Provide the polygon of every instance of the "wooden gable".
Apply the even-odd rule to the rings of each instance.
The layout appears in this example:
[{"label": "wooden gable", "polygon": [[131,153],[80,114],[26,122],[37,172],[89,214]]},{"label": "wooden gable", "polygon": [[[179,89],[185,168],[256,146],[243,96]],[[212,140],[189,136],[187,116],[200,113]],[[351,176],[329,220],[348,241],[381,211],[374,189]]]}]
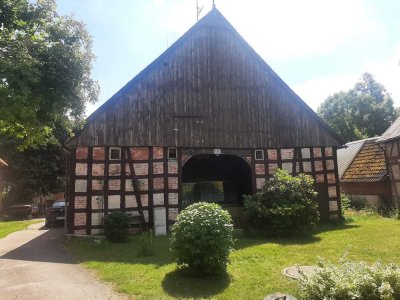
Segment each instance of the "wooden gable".
[{"label": "wooden gable", "polygon": [[186,147],[247,148],[269,147],[338,146],[342,144],[341,140],[275,73],[240,36],[217,9],[213,9],[165,52],[90,116],[86,125],[80,134],[69,142],[69,146],[84,145],[111,145],[126,146],[139,145],[143,146],[162,145]]}]

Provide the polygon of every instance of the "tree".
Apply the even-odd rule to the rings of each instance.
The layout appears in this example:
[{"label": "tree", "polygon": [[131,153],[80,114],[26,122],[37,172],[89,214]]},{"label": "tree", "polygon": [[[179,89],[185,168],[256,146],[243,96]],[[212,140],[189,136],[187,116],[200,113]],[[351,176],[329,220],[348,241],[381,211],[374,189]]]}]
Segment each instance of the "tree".
[{"label": "tree", "polygon": [[55,0],[0,0],[0,156],[9,162],[5,177],[7,193],[5,197],[8,204],[18,202],[27,202],[38,192],[45,194],[64,190],[65,160],[61,144],[71,135],[73,128],[83,123],[84,112],[87,103],[93,103],[97,100],[98,84],[90,78],[94,57],[92,53],[92,40],[84,25],[72,17],[57,15]]},{"label": "tree", "polygon": [[8,167],[4,169],[5,186],[7,187],[7,192],[4,197],[6,206],[16,203],[29,203],[34,195],[41,193],[44,195],[64,191],[65,179],[65,158],[60,145],[54,144],[49,144],[45,146],[40,146],[36,148],[31,147],[21,151],[16,150],[20,142],[14,138],[2,136],[0,140],[0,152],[5,153],[4,157],[8,163]]},{"label": "tree", "polygon": [[375,81],[372,75],[368,73],[364,73],[360,81],[355,84],[354,88],[347,91],[342,91],[328,97],[321,105],[318,109],[318,114],[340,135],[347,141],[351,141],[381,135],[391,124],[395,120],[396,116],[392,98],[383,85]]},{"label": "tree", "polygon": [[46,145],[57,140],[54,134],[57,124],[62,124],[71,131],[71,122],[77,122],[83,119],[86,104],[96,102],[98,93],[98,84],[90,78],[94,57],[91,50],[92,44],[91,37],[82,23],[69,16],[59,16],[56,11],[56,5],[54,0],[38,0],[34,3],[28,0],[1,0],[0,5],[0,18],[1,22],[0,41],[0,133],[10,136],[21,141],[18,148],[25,149],[30,146]]}]

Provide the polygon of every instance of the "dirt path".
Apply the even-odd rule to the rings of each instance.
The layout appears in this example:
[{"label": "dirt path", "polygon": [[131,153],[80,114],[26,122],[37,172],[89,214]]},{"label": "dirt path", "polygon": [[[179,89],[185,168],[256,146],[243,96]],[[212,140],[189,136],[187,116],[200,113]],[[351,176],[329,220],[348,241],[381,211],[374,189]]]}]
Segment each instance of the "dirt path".
[{"label": "dirt path", "polygon": [[63,228],[59,228],[48,230],[42,230],[44,223],[40,223],[29,226],[29,229],[13,233],[0,240],[0,298],[3,299],[72,299],[123,299],[123,297],[114,293],[111,288],[99,282],[86,270],[81,267],[63,248],[63,238],[64,240]]}]

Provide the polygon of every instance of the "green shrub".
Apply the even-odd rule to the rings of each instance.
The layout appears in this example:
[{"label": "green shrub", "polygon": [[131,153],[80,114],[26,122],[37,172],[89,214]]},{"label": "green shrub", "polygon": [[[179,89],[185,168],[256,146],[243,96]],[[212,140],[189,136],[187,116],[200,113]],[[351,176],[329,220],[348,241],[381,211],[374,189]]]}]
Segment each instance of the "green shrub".
[{"label": "green shrub", "polygon": [[321,260],[319,266],[322,268],[314,274],[310,275],[303,274],[299,281],[299,285],[303,299],[312,300],[328,299],[326,300],[347,299],[367,299],[371,300],[378,299],[400,299],[400,266],[393,264],[385,265],[378,262],[371,266],[363,262],[353,262],[343,257],[337,265]]},{"label": "green shrub", "polygon": [[229,213],[216,204],[200,202],[190,205],[178,215],[176,222],[173,226],[171,232],[171,249],[174,259],[180,267],[185,267],[195,274],[200,276],[207,275],[226,269],[226,266],[229,261],[229,254],[232,250],[233,244],[233,230],[232,219]]},{"label": "green shrub", "polygon": [[[386,198],[382,198],[376,203],[369,203],[365,197],[361,196],[349,195],[348,197],[350,200],[350,209],[353,209],[359,211],[363,210],[370,214],[377,214],[384,217],[394,218],[398,218],[398,211],[395,207],[391,199]],[[343,206],[343,198],[342,201],[342,208]]]},{"label": "green shrub", "polygon": [[121,212],[113,212],[104,217],[103,224],[104,233],[107,240],[111,242],[126,242],[129,236],[128,231],[130,220],[130,218],[128,214]]},{"label": "green shrub", "polygon": [[306,233],[312,230],[318,222],[319,218],[318,205],[316,198],[317,193],[313,190],[313,179],[305,174],[300,174],[295,177],[291,176],[287,171],[278,169],[273,178],[266,183],[260,192],[250,196],[245,196],[244,207],[248,217],[250,229],[252,229],[268,235],[275,235],[279,236],[293,234]]},{"label": "green shrub", "polygon": [[341,208],[342,214],[343,216],[345,211],[350,209],[351,207],[351,202],[349,198],[345,193],[341,193],[340,195],[341,203]]},{"label": "green shrub", "polygon": [[354,195],[349,195],[350,204],[350,208],[356,210],[363,210],[367,208],[367,202],[365,198],[365,197]]}]

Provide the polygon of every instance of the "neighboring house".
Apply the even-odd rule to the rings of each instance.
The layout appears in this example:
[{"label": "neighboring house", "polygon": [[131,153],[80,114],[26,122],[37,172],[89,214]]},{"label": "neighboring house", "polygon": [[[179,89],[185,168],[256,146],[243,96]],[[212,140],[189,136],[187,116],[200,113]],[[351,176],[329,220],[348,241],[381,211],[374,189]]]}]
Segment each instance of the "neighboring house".
[{"label": "neighboring house", "polygon": [[379,143],[384,147],[385,153],[389,174],[391,181],[391,188],[392,200],[395,208],[400,209],[400,118],[398,118],[382,135],[377,141]]},{"label": "neighboring house", "polygon": [[345,147],[338,150],[338,161],[340,181],[341,190],[346,194],[350,196],[354,199],[358,198],[361,201],[365,201],[370,204],[378,207],[382,202],[386,203],[391,200],[390,183],[390,179],[387,171],[384,151],[382,145],[377,143],[377,138],[372,138],[353,142],[346,144]]},{"label": "neighboring house", "polygon": [[300,99],[245,41],[217,9],[213,9],[169,48],[89,117],[85,126],[68,144],[70,150],[67,198],[69,203],[67,221],[68,234],[95,234],[99,232],[103,216],[113,211],[124,211],[137,218],[137,226],[154,228],[156,234],[164,234],[175,220],[179,211],[190,203],[198,201],[216,201],[233,212],[240,213],[243,195],[258,192],[279,167],[295,174],[302,172],[309,174],[314,178],[322,221],[338,217],[340,213],[339,186],[337,171],[336,149],[343,144],[339,136],[320,119],[317,114]]},{"label": "neighboring house", "polygon": [[360,140],[347,143],[342,147],[337,150],[338,170],[338,174],[340,179],[342,177],[344,173],[353,161],[356,156],[364,144],[366,140],[364,139],[365,140]]}]

